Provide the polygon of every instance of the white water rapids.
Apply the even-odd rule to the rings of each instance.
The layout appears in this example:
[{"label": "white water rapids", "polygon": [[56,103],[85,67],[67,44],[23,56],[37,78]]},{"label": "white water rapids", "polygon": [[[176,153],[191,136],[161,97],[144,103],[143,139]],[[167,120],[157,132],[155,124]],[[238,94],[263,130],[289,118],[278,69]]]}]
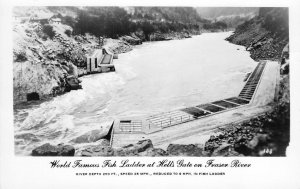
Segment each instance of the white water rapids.
[{"label": "white water rapids", "polygon": [[72,139],[94,129],[106,129],[111,120],[120,117],[148,115],[200,104],[238,95],[244,84],[243,80],[247,72],[251,72],[256,65],[244,47],[232,44],[223,40],[231,34],[229,31],[222,33],[207,33],[187,39],[145,43],[134,48],[131,52],[119,55],[119,59],[114,60],[116,72],[97,74],[82,77],[82,90],[72,91],[63,95],[56,97],[49,101],[15,110],[15,136],[26,133],[34,134],[39,140],[34,140],[24,137],[15,138],[16,154],[29,154],[34,147],[48,142],[52,144],[67,143]]}]

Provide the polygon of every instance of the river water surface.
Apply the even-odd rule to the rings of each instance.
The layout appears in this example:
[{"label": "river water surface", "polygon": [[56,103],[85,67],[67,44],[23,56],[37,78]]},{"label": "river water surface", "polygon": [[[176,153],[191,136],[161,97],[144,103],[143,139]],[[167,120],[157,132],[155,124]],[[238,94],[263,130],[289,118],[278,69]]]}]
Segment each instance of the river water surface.
[{"label": "river water surface", "polygon": [[231,34],[229,31],[222,33],[207,33],[187,39],[145,43],[136,47],[130,52],[119,55],[119,59],[114,60],[116,72],[97,74],[82,77],[82,90],[73,91],[37,105],[30,105],[14,111],[15,123],[15,148],[16,154],[28,155],[34,147],[48,142],[52,144],[67,143],[72,139],[94,129],[107,129],[112,120],[116,118],[149,115],[213,101],[238,95],[244,84],[243,80],[246,74],[251,71],[256,65],[244,47],[232,44],[223,40]]}]

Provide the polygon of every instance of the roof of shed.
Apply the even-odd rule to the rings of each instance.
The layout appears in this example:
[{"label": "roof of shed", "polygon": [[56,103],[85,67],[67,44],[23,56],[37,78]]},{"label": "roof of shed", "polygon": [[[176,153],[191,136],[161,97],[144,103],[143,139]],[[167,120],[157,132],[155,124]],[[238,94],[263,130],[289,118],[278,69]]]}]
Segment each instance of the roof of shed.
[{"label": "roof of shed", "polygon": [[51,18],[52,21],[61,22],[61,19],[59,18]]},{"label": "roof of shed", "polygon": [[103,56],[102,55],[102,49],[97,49],[93,51],[86,56],[90,58],[95,58]]}]

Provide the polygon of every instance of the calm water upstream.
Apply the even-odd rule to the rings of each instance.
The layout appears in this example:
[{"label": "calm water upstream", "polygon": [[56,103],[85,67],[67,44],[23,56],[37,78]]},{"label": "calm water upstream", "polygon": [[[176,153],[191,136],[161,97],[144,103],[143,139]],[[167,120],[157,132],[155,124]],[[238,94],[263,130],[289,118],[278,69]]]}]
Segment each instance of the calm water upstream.
[{"label": "calm water upstream", "polygon": [[94,129],[107,129],[106,125],[115,118],[148,115],[212,101],[238,95],[243,85],[243,80],[246,73],[251,71],[256,65],[244,47],[232,44],[224,40],[231,32],[223,33],[207,33],[188,39],[146,43],[136,47],[133,51],[119,55],[119,59],[114,60],[116,72],[112,73],[96,74],[83,77],[82,90],[73,91],[38,105],[33,105],[15,111],[15,136],[27,133],[36,135],[37,139],[33,140],[29,135],[16,138],[16,154],[29,154],[34,147],[49,142],[53,144],[68,143],[71,139]]}]

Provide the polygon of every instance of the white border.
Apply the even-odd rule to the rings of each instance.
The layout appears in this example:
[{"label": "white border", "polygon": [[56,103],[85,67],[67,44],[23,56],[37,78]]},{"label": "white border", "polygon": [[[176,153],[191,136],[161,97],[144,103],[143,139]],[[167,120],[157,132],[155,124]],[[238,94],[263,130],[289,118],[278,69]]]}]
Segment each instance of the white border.
[{"label": "white border", "polygon": [[[53,0],[49,1],[35,0],[22,0],[8,1],[0,0],[0,94],[0,164],[0,188],[7,189],[62,188],[113,188],[117,187],[128,188],[188,188],[201,188],[199,187],[211,188],[300,188],[300,176],[299,152],[300,138],[300,101],[299,96],[300,70],[300,29],[299,25],[300,11],[300,3],[296,0],[287,1],[263,0],[265,1],[253,0],[244,1],[238,0],[205,0],[200,2],[195,0],[186,2],[178,0],[172,1],[150,0],[143,1],[133,0],[124,1],[120,0],[101,1],[97,0],[82,0],[78,1],[64,0]],[[50,158],[18,157],[14,156],[13,111],[12,103],[13,99],[12,86],[12,34],[11,29],[12,27],[11,16],[13,6],[46,6],[44,5],[97,6],[110,6],[114,5],[125,6],[203,6],[224,6],[247,7],[278,6],[289,7],[290,16],[291,86],[291,141],[288,151],[288,156],[281,158],[238,158],[240,160],[252,164],[253,168],[243,169],[212,169],[226,172],[226,176],[193,176],[189,177],[177,176],[152,176],[146,177],[142,176],[136,177],[131,176],[115,177],[92,176],[80,177],[74,175],[74,169],[49,169],[49,161],[57,158]],[[90,163],[100,162],[107,158],[102,157],[98,158],[87,158]],[[164,158],[142,158],[129,158],[132,160],[152,161]],[[190,157],[183,159],[187,160],[205,162],[208,158],[194,158]],[[229,161],[236,158],[213,158],[219,161]],[[64,160],[87,159],[81,158],[58,158]],[[170,168],[166,169],[154,169],[162,171],[177,170]],[[114,159],[120,160],[125,158],[119,157]],[[136,167],[134,170],[143,170]],[[176,160],[180,158],[168,158]],[[204,169],[196,169],[200,172]],[[91,171],[85,169],[81,171]],[[105,169],[109,171],[112,169]],[[150,171],[153,169],[146,169]]]}]

